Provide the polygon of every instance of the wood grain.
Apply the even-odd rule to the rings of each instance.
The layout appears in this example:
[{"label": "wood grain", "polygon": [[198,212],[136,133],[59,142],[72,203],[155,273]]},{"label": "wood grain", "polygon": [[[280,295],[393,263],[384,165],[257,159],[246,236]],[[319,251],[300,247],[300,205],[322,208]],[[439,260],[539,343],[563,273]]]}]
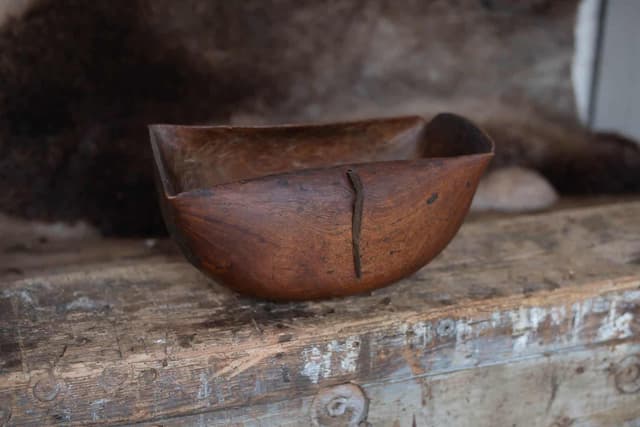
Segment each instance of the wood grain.
[{"label": "wood grain", "polygon": [[406,280],[369,294],[319,302],[277,304],[241,297],[203,278],[166,242],[120,241],[79,242],[62,246],[44,244],[36,250],[8,247],[0,257],[0,266],[21,271],[3,274],[0,298],[0,412],[8,425],[61,425],[147,423],[151,425],[311,425],[314,396],[328,387],[349,382],[359,384],[369,400],[368,421],[376,426],[415,425],[495,425],[498,418],[520,425],[583,425],[587,426],[632,425],[640,418],[640,400],[633,368],[640,346],[640,202],[508,219],[466,223],[451,244],[434,262]]}]

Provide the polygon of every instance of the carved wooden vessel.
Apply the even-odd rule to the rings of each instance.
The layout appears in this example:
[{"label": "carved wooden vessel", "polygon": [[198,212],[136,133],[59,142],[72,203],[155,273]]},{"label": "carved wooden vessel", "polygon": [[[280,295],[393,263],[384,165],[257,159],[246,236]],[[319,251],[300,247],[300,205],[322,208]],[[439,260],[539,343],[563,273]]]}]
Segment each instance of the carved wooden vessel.
[{"label": "carved wooden vessel", "polygon": [[163,212],[169,231],[191,263],[216,280],[241,293],[273,300],[299,300],[343,296],[371,290],[390,284],[420,269],[441,251],[457,232],[468,210],[480,177],[493,155],[493,144],[489,137],[466,119],[452,114],[440,114],[427,124],[421,117],[403,117],[332,124],[253,127],[151,125],[150,130]]}]

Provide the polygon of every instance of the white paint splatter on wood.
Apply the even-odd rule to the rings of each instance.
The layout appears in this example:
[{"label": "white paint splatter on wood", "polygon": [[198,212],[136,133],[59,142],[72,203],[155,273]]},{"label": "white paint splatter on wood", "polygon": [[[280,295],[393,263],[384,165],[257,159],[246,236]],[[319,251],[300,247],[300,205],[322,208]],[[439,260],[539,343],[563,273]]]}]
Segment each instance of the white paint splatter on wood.
[{"label": "white paint splatter on wood", "polygon": [[[329,378],[333,373],[332,366],[337,373],[344,374],[356,372],[360,353],[360,336],[349,336],[344,341],[334,340],[327,343],[324,350],[318,346],[314,346],[309,349],[304,349],[302,353],[302,357],[304,364],[300,374],[310,379],[316,385],[321,378]],[[337,363],[333,364],[334,358]]]},{"label": "white paint splatter on wood", "polygon": [[197,398],[200,400],[208,399],[211,394],[211,390],[207,374],[205,372],[201,372],[200,375],[200,386],[198,390]]},{"label": "white paint splatter on wood", "polygon": [[96,422],[100,420],[101,416],[100,414],[104,409],[105,404],[109,402],[109,400],[107,399],[102,398],[94,401],[90,403],[92,421]]},{"label": "white paint splatter on wood", "polygon": [[317,384],[320,378],[325,378],[329,376],[331,371],[331,353],[327,353],[323,354],[318,347],[315,346],[310,349],[304,349],[302,355],[304,363],[301,373],[302,375],[307,377],[315,384]]}]

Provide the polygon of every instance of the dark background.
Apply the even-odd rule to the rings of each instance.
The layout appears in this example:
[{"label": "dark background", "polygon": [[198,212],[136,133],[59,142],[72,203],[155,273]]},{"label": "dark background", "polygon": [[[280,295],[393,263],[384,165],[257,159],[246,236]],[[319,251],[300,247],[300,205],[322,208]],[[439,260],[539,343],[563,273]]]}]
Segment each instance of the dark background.
[{"label": "dark background", "polygon": [[614,193],[640,190],[640,155],[638,146],[614,135],[593,135],[577,122],[570,76],[577,1],[571,0],[473,0],[274,1],[132,0],[126,1],[32,0],[25,12],[0,25],[0,211],[17,217],[50,221],[87,220],[108,235],[152,235],[165,233],[155,196],[146,124],[162,122],[254,124],[336,120],[400,114],[421,114],[428,117],[440,111],[452,111],[472,117],[496,139],[497,155],[492,168],[516,164],[539,170],[561,193]]}]

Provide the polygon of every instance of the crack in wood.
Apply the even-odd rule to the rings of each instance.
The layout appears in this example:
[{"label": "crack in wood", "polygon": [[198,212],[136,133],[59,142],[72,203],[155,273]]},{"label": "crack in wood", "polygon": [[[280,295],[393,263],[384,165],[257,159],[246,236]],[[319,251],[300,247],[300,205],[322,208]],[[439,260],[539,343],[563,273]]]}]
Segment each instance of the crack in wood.
[{"label": "crack in wood", "polygon": [[346,173],[353,188],[355,193],[355,198],[353,207],[352,224],[352,241],[354,264],[355,273],[357,278],[361,277],[360,238],[363,204],[364,195],[362,183],[360,177],[354,169],[348,169]]},{"label": "crack in wood", "polygon": [[556,397],[558,389],[560,382],[557,376],[554,371],[551,376],[551,390],[550,397],[547,404],[546,409],[546,413],[549,413],[549,411]]},{"label": "crack in wood", "polygon": [[[118,316],[117,312],[110,310],[110,314],[107,315],[107,320],[111,326],[120,359],[124,359],[124,355],[117,326],[118,320]],[[110,307],[112,306],[112,298],[114,294],[111,284],[107,284],[104,289],[104,296]]]},{"label": "crack in wood", "polygon": [[16,325],[17,341],[20,354],[21,364],[23,374],[27,379],[29,376],[29,369],[27,363],[24,345],[24,341],[20,325],[20,319],[21,319],[19,307],[19,301],[18,303],[17,298],[14,294],[10,299],[10,303],[16,320]]}]

